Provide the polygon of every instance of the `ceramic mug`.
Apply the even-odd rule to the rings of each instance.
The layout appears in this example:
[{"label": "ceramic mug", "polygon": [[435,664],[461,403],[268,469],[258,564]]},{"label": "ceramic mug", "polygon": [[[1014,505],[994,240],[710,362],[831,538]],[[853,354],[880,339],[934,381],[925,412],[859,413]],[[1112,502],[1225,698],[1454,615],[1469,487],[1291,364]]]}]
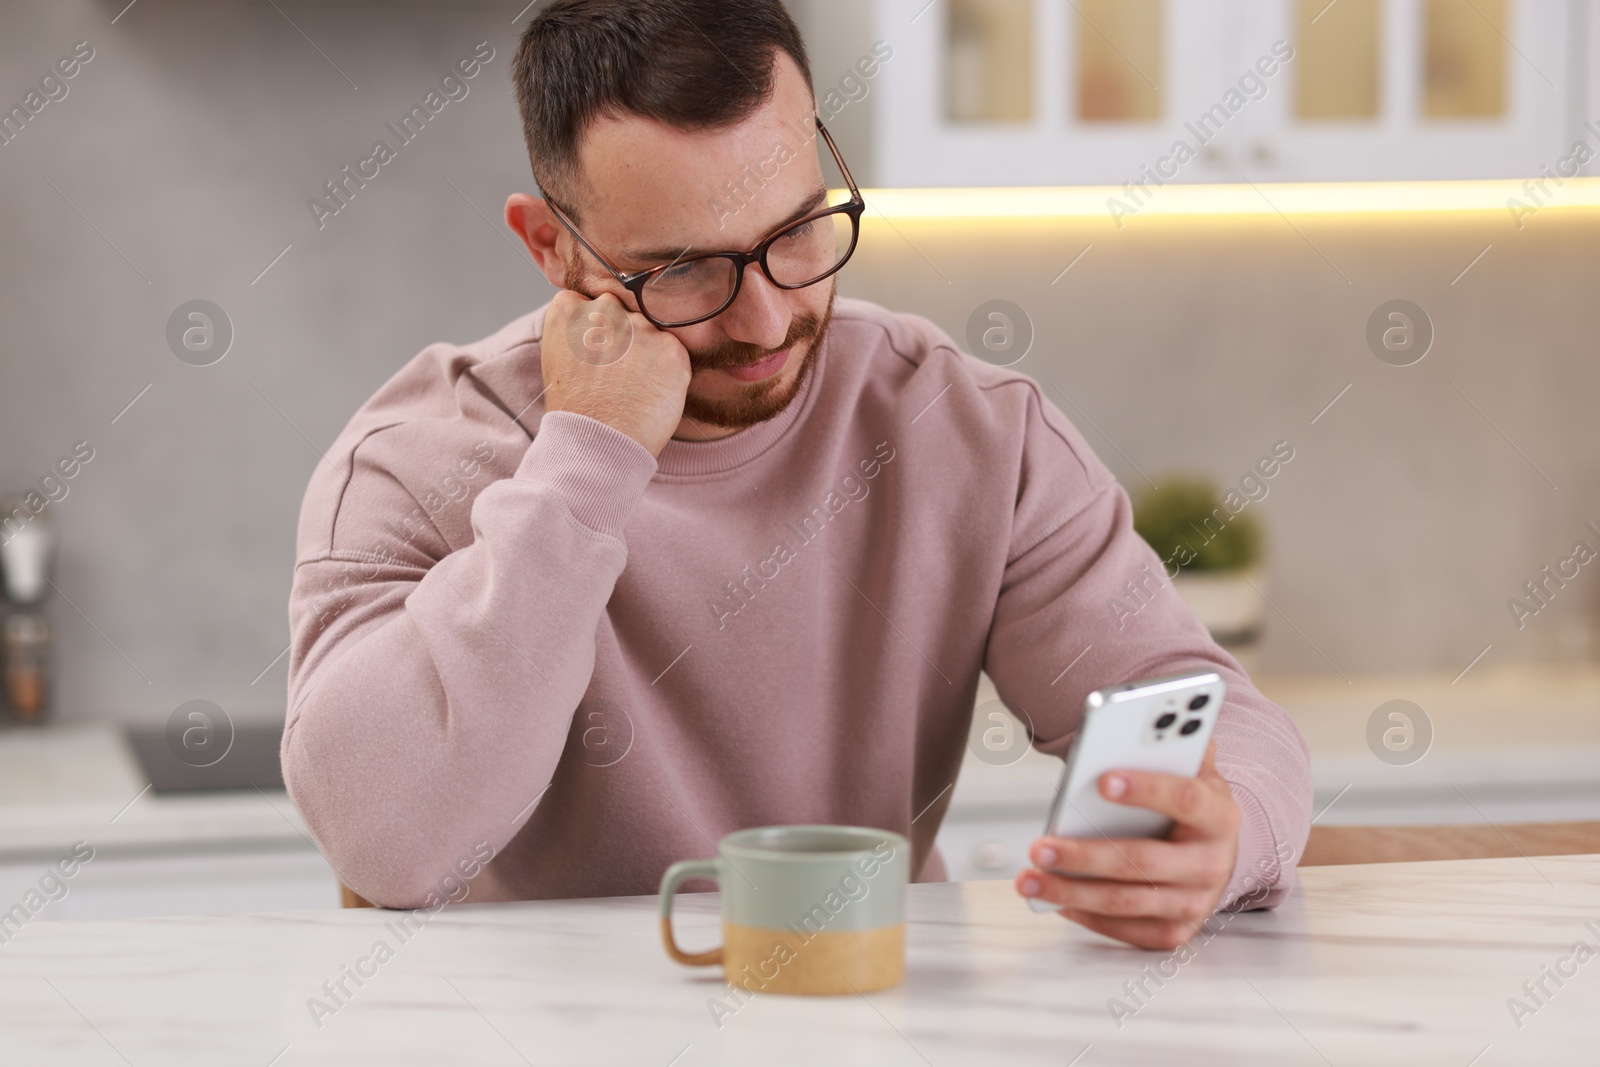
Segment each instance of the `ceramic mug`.
[{"label": "ceramic mug", "polygon": [[[906,837],[889,831],[854,826],[794,825],[761,827],[732,832],[721,839],[715,859],[679,861],[667,868],[660,886],[660,926],[665,950],[675,960],[691,967],[721,964],[726,982],[754,991],[799,994],[836,994],[868,991],[898,984],[904,977],[906,892],[912,852]],[[675,942],[670,918],[674,895],[681,882],[694,876],[715,879],[721,892],[723,945],[700,953],[683,952]]]}]

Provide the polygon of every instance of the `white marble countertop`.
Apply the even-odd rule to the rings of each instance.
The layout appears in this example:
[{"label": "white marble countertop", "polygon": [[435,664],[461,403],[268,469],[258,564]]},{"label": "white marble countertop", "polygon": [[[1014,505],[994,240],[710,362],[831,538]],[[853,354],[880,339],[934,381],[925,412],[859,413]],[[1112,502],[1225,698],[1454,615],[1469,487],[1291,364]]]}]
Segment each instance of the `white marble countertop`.
[{"label": "white marble countertop", "polygon": [[298,813],[282,790],[195,793],[169,796],[155,795],[117,724],[98,721],[0,730],[0,863],[54,859],[78,841],[86,841],[99,852],[134,854],[226,849],[305,848],[311,842]]},{"label": "white marble countertop", "polygon": [[[402,942],[390,926],[400,912],[333,910],[190,918],[32,924],[0,948],[0,1063],[329,1065],[480,1064],[786,1065],[1127,1064],[1435,1064],[1451,1067],[1593,1061],[1600,1008],[1600,962],[1568,958],[1576,941],[1600,948],[1600,856],[1311,869],[1284,908],[1233,917],[1188,957],[1137,951],[1088,933],[1055,915],[1035,915],[1005,882],[935,883],[910,886],[907,980],[889,991],[834,998],[757,997],[718,1023],[707,1006],[724,988],[713,971],[682,968],[664,957],[652,897],[449,906]],[[307,1005],[381,939],[394,951],[319,1020]],[[679,941],[694,948],[718,939],[714,893],[680,898]],[[1515,1020],[1507,1001],[1543,978],[1549,995]],[[1560,988],[1544,976],[1546,967],[1569,971]],[[1135,1001],[1127,991],[1142,978],[1149,993]],[[1112,1017],[1113,997],[1131,1014]]]}]

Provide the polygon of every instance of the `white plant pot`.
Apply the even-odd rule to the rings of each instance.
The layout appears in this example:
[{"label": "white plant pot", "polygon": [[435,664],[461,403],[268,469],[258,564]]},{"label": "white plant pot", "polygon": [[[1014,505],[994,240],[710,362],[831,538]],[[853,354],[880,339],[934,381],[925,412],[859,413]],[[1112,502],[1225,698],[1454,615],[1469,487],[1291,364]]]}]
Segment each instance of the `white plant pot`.
[{"label": "white plant pot", "polygon": [[1263,593],[1265,586],[1264,576],[1258,567],[1237,570],[1205,572],[1182,571],[1172,580],[1174,586],[1218,643],[1231,650],[1250,646],[1258,641],[1266,621],[1268,606]]}]

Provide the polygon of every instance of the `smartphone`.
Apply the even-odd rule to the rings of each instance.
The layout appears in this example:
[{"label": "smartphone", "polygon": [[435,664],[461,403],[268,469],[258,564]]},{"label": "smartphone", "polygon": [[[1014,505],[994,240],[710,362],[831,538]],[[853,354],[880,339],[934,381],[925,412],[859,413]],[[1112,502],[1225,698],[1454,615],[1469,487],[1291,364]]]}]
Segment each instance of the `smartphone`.
[{"label": "smartphone", "polygon": [[[1171,831],[1172,821],[1157,811],[1105,801],[1098,791],[1099,778],[1110,770],[1141,770],[1188,777],[1198,774],[1227,686],[1217,672],[1203,671],[1146,680],[1096,690],[1086,697],[1083,722],[1068,752],[1044,828],[1044,836],[1099,838],[1162,838]],[[1059,907],[1034,897],[1027,900],[1036,911],[1056,911]]]}]

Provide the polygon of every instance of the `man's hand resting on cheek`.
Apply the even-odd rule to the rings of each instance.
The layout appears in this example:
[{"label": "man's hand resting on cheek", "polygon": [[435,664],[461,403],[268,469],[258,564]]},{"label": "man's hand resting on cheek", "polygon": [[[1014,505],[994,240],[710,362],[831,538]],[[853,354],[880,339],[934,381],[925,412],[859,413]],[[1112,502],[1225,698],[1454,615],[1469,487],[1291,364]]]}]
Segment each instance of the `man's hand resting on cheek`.
[{"label": "man's hand resting on cheek", "polygon": [[[1196,779],[1133,770],[1109,772],[1098,781],[1101,795],[1114,802],[1152,809],[1173,818],[1175,825],[1167,840],[1039,837],[1029,852],[1036,866],[1019,873],[1015,883],[1019,892],[1058,905],[1062,915],[1096,932],[1148,949],[1173,949],[1189,941],[1218,905],[1235,866],[1241,813],[1226,783],[1216,770],[1212,743]],[[1081,877],[1061,877],[1050,870],[1070,872]]]},{"label": "man's hand resting on cheek", "polygon": [[658,329],[641,315],[628,311],[613,293],[603,293],[594,301],[571,289],[557,292],[545,316],[541,352],[546,411],[567,411],[592,417],[630,436],[657,457],[680,423],[692,370],[687,350],[674,335]]}]

